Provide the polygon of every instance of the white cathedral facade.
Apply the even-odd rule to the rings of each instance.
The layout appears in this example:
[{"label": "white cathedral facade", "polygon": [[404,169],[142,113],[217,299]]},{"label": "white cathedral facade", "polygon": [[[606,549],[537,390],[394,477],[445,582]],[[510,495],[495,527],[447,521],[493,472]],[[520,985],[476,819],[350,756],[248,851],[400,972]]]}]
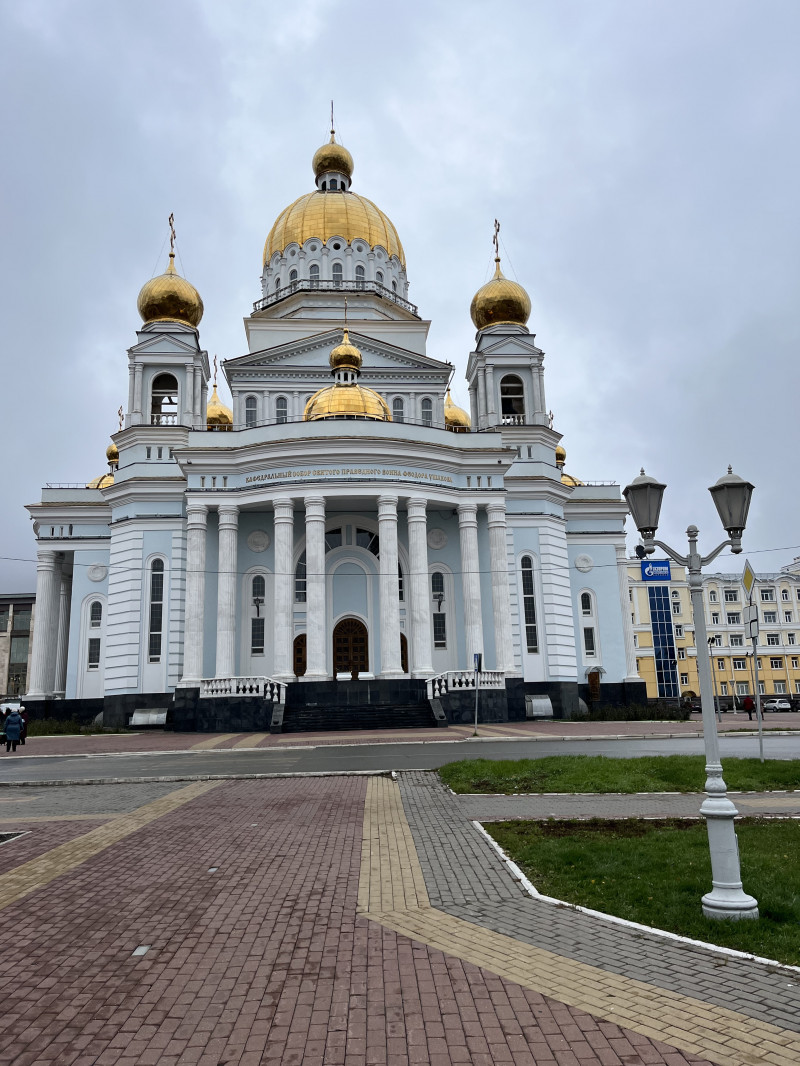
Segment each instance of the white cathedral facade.
[{"label": "white cathedral facade", "polygon": [[269,699],[287,708],[312,702],[320,709],[354,700],[364,707],[417,704],[436,693],[452,721],[463,715],[478,653],[488,717],[525,717],[525,694],[548,696],[557,716],[576,713],[579,695],[621,701],[642,696],[630,623],[624,529],[626,507],[615,484],[586,484],[564,473],[565,455],[546,410],[543,355],[527,325],[532,305],[525,290],[500,272],[477,292],[470,308],[477,335],[467,363],[470,414],[453,405],[448,390],[453,365],[426,352],[429,324],[410,300],[404,250],[392,221],[370,201],[352,190],[353,159],[333,138],[313,156],[316,186],[280,213],[266,240],[260,297],[246,321],[247,352],[223,363],[233,409],[220,402],[199,336],[203,305],[195,287],[176,273],[172,252],[166,272],[143,285],[137,305],[143,321],[128,357],[128,402],[123,424],[107,453],[110,471],[81,488],[44,488],[40,503],[29,506],[38,543],[37,598],[28,701],[62,700],[108,711],[114,722],[132,708],[180,706],[183,722],[227,721],[224,709]]}]

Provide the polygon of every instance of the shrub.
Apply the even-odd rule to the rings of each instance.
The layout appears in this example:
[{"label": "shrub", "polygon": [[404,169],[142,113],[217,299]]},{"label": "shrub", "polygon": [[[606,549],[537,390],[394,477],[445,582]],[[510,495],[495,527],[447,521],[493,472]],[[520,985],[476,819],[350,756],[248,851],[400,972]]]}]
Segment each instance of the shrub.
[{"label": "shrub", "polygon": [[648,705],[632,704],[621,706],[607,705],[603,704],[589,709],[588,714],[581,720],[588,721],[686,721],[690,719],[691,709],[659,704]]}]

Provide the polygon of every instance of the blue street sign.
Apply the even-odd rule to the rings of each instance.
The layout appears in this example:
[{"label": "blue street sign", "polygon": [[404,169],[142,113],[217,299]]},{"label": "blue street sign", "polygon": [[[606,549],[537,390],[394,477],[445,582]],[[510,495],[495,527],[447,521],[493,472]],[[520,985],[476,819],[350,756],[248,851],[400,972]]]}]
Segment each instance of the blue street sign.
[{"label": "blue street sign", "polygon": [[669,581],[671,577],[670,561],[666,559],[664,560],[647,560],[641,562],[641,573],[643,581]]}]

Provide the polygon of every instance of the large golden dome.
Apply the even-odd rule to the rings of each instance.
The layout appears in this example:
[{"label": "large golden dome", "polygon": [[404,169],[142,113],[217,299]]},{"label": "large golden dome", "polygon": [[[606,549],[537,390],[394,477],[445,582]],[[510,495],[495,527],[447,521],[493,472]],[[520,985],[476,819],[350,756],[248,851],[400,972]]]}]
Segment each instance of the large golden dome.
[{"label": "large golden dome", "polygon": [[454,432],[468,432],[471,427],[471,419],[468,413],[463,409],[459,407],[452,401],[448,387],[444,404],[444,415],[446,428]]},{"label": "large golden dome", "polygon": [[333,130],[332,132],[330,142],[317,149],[312,161],[312,167],[317,178],[322,174],[328,172],[341,173],[350,178],[354,169],[353,159],[349,151],[342,146],[335,143]]},{"label": "large golden dome", "polygon": [[355,384],[335,384],[320,390],[312,396],[306,405],[303,418],[308,421],[329,418],[343,418],[352,417],[384,421],[392,421],[392,417],[386,401],[374,390]]},{"label": "large golden dome", "polygon": [[390,256],[396,256],[405,268],[405,257],[403,248],[393,223],[372,201],[352,191],[326,192],[317,190],[303,195],[280,214],[269,233],[264,248],[264,264],[268,262],[276,250],[281,252],[290,244],[295,243],[301,246],[311,239],[317,239],[324,243],[332,237],[340,236],[349,244],[360,238],[372,248],[382,246]]},{"label": "large golden dome", "polygon": [[170,252],[167,271],[145,283],[138,296],[137,305],[140,315],[145,323],[156,321],[177,321],[197,328],[202,318],[204,309],[202,300],[196,289],[185,279],[176,272],[174,264],[174,252]]},{"label": "large golden dome", "polygon": [[216,427],[224,428],[229,430],[233,424],[233,414],[230,408],[223,404],[218,395],[216,383],[214,384],[212,394],[207,405],[207,425],[209,428]]},{"label": "large golden dome", "polygon": [[500,257],[495,259],[496,269],[494,277],[477,291],[471,303],[470,312],[474,324],[479,331],[490,325],[501,323],[525,325],[531,313],[531,301],[525,289],[517,283],[505,278],[500,269]]}]

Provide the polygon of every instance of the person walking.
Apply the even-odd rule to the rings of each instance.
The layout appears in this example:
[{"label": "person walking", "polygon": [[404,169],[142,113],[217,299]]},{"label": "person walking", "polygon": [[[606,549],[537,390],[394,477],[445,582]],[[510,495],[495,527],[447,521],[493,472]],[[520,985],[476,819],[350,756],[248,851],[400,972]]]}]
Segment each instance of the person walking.
[{"label": "person walking", "polygon": [[11,750],[15,752],[22,733],[24,722],[22,717],[17,710],[12,710],[6,718],[5,723],[6,753]]},{"label": "person walking", "polygon": [[742,705],[744,710],[747,712],[749,721],[752,721],[752,713],[755,707],[753,699],[749,695],[744,698]]}]

